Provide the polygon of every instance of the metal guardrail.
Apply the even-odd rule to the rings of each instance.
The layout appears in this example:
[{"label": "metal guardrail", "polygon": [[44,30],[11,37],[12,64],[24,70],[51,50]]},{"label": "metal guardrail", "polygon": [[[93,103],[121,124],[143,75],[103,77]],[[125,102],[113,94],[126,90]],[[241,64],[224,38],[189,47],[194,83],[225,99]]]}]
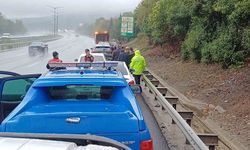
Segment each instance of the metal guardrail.
[{"label": "metal guardrail", "polygon": [[32,42],[37,41],[41,41],[46,42],[56,40],[61,38],[61,36],[55,36],[57,37],[51,36],[36,36],[36,37],[23,40],[24,39],[16,40],[13,42],[9,42],[1,44],[0,45],[0,50],[10,49],[22,47],[30,45]]},{"label": "metal guardrail", "polygon": [[155,80],[153,80],[153,76],[147,71],[147,73],[151,79],[151,80],[144,74],[142,75],[143,79],[143,80],[152,93],[155,93],[158,98],[161,102],[161,103],[173,120],[180,129],[185,136],[188,141],[193,147],[196,150],[209,150],[208,148],[194,131],[189,125],[182,117],[174,108],[166,99],[163,95],[157,88],[157,82],[159,85],[159,81]]}]

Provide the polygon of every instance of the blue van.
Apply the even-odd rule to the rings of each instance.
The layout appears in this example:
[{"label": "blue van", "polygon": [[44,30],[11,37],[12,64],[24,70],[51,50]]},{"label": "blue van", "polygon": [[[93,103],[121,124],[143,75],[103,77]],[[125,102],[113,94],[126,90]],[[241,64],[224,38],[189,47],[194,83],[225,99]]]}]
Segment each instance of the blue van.
[{"label": "blue van", "polygon": [[[153,143],[149,131],[146,125],[140,108],[133,93],[133,88],[128,85],[121,73],[110,70],[77,69],[71,70],[62,69],[49,72],[44,75],[37,74],[29,75],[19,75],[8,72],[9,73],[0,72],[0,90],[1,94],[0,105],[0,119],[1,123],[0,128],[0,132],[36,133],[63,134],[87,134],[101,136],[113,139],[122,143],[134,150],[153,150]],[[7,75],[1,78],[1,74]]]}]

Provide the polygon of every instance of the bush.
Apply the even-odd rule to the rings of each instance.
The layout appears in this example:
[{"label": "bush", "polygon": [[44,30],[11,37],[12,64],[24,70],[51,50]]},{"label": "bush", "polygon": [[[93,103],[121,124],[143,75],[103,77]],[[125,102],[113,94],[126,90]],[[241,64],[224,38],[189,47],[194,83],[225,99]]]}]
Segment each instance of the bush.
[{"label": "bush", "polygon": [[243,31],[242,44],[243,48],[246,50],[248,57],[250,54],[250,28],[248,28]]},{"label": "bush", "polygon": [[186,49],[182,49],[182,58],[185,62],[186,61],[190,59],[190,52]]},{"label": "bush", "polygon": [[214,50],[213,45],[206,43],[204,47],[203,47],[201,51],[202,59],[201,61],[204,63],[209,64],[214,63],[213,54],[213,48]]},{"label": "bush", "polygon": [[201,49],[200,51],[203,41],[203,40],[205,36],[204,28],[201,26],[194,26],[187,35],[186,39],[185,40],[182,45],[182,51],[184,52],[188,51],[190,55],[191,58],[198,61],[198,63],[201,59]]},{"label": "bush", "polygon": [[232,66],[236,66],[237,67],[243,64],[244,60],[244,54],[241,52],[225,51],[224,52],[224,53],[222,61],[220,63],[222,66],[222,68],[226,69]]}]

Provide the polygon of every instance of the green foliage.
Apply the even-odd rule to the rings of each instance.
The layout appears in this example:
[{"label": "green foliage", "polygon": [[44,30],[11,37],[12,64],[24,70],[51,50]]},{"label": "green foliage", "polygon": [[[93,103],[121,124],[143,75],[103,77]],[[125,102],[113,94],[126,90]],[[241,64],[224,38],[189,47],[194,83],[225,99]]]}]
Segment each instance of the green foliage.
[{"label": "green foliage", "polygon": [[196,25],[192,27],[192,31],[191,29],[190,32],[187,33],[187,36],[185,40],[182,45],[182,50],[184,51],[188,51],[190,55],[190,58],[192,58],[198,61],[198,63],[201,59],[201,51],[200,49],[203,42],[205,38],[205,34],[204,27],[199,25]]},{"label": "green foliage", "polygon": [[150,27],[150,25],[148,23],[149,15],[152,14],[152,9],[156,2],[160,0],[143,0],[138,6],[135,11],[134,14],[135,19],[136,17],[135,23],[136,27],[136,31],[142,32],[148,35],[149,37],[151,33],[149,29]]},{"label": "green foliage", "polygon": [[181,52],[182,50],[182,55],[181,55],[183,60],[185,61],[189,60],[191,56],[189,55],[191,55],[189,51],[186,49],[182,49]]},{"label": "green foliage", "polygon": [[250,0],[159,0],[155,2],[149,10],[145,8],[145,0],[138,6],[136,11],[137,21],[137,27],[149,37],[152,37],[155,44],[161,44],[177,41],[181,41],[181,47],[182,57],[184,60],[193,59],[199,62],[201,61],[205,63],[217,63],[221,64],[223,68],[240,65],[244,62],[245,58],[250,56]]},{"label": "green foliage", "polygon": [[242,45],[243,47],[246,51],[249,56],[250,54],[250,27],[248,28],[247,28],[243,30]]},{"label": "green foliage", "polygon": [[19,20],[13,21],[6,19],[0,12],[0,34],[4,33],[17,34],[22,34],[26,32],[27,31],[22,22],[22,21]]},{"label": "green foliage", "polygon": [[149,16],[149,20],[148,25],[151,30],[150,30],[153,39],[156,44],[162,44],[166,42],[172,42],[178,39],[182,40],[186,36],[183,36],[187,33],[190,23],[191,19],[190,15],[191,11],[190,11],[189,7],[191,7],[192,3],[190,3],[190,0],[158,0],[152,9],[152,13]]}]

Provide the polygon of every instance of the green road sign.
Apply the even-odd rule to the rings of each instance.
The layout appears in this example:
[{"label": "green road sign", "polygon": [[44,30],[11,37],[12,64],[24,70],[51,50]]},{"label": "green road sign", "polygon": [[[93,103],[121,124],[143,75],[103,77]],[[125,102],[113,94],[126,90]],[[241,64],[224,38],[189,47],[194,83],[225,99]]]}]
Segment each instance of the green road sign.
[{"label": "green road sign", "polygon": [[134,18],[132,17],[128,17],[122,16],[121,19],[121,36],[128,37],[133,37],[134,35]]}]

